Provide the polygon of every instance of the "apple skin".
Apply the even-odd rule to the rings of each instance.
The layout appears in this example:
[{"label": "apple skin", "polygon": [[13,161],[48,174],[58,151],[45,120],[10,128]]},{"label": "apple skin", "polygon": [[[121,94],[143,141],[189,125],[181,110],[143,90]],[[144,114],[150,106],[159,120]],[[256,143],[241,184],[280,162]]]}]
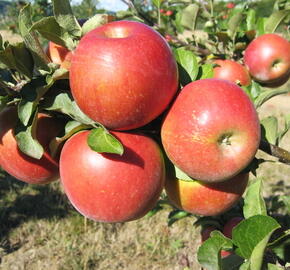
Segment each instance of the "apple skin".
[{"label": "apple skin", "polygon": [[223,181],[232,177],[240,172],[251,162],[255,155],[259,145],[260,139],[260,125],[256,109],[247,95],[240,87],[229,81],[217,79],[203,79],[191,83],[185,86],[177,97],[165,118],[161,128],[161,135],[162,143],[169,159],[180,169],[192,178],[208,182],[214,182]]},{"label": "apple skin", "polygon": [[47,50],[47,54],[49,58],[50,58],[52,62],[60,65],[60,68],[63,68],[69,70],[70,68],[72,53],[71,51],[66,48],[51,41],[49,41]]},{"label": "apple skin", "polygon": [[178,208],[193,214],[205,216],[215,216],[224,213],[236,204],[243,194],[247,185],[249,176],[248,173],[243,173],[223,182],[207,184],[203,182],[195,180],[182,180],[175,178],[170,178],[166,179],[165,186],[166,193],[170,201]]},{"label": "apple skin", "polygon": [[83,131],[70,138],[65,144],[61,153],[60,162],[60,172],[61,180],[66,194],[74,207],[83,215],[93,220],[104,222],[123,222],[137,219],[143,216],[154,207],[158,200],[164,185],[165,177],[165,168],[163,156],[158,145],[151,139],[140,134],[130,133],[112,132],[113,135],[119,139],[124,146],[124,152],[122,156],[114,154],[102,154],[91,150],[87,144],[87,138],[90,131]]},{"label": "apple skin", "polygon": [[232,237],[232,231],[240,222],[244,220],[244,218],[242,217],[234,217],[232,218],[226,222],[223,228],[223,231],[222,231],[225,236],[231,239]]},{"label": "apple skin", "polygon": [[232,60],[226,60],[218,59],[213,62],[219,66],[214,67],[214,78],[228,80],[237,84],[239,83],[240,85],[244,86],[248,86],[251,82],[251,78],[246,68],[241,64]]},{"label": "apple skin", "polygon": [[167,42],[161,35],[147,25],[138,22],[128,21],[117,21],[106,24],[91,31],[82,38],[73,55],[70,71],[70,84],[72,93],[76,102],[83,112],[96,121],[101,123],[111,130],[128,130],[140,127],[150,122],[165,110],[176,93],[178,85],[178,73],[175,59]]},{"label": "apple skin", "polygon": [[244,62],[250,73],[253,78],[258,81],[264,83],[273,83],[278,81],[282,78],[282,81],[286,81],[290,74],[290,43],[284,38],[276,34],[265,34],[258,37],[251,42],[246,49],[244,53]]},{"label": "apple skin", "polygon": [[38,114],[36,137],[44,149],[44,154],[40,160],[28,156],[20,151],[17,145],[13,130],[18,120],[16,107],[6,107],[0,114],[0,165],[9,174],[17,179],[30,184],[46,184],[56,180],[59,178],[59,168],[58,163],[59,157],[52,158],[49,152],[49,144],[52,139],[58,135],[62,128],[62,122],[44,114]]}]

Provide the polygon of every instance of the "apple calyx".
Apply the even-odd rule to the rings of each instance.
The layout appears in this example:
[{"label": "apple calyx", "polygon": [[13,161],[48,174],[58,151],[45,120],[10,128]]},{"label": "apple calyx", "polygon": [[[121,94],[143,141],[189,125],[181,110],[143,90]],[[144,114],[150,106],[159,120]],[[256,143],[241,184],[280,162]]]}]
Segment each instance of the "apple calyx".
[{"label": "apple calyx", "polygon": [[233,133],[225,133],[221,135],[218,139],[218,143],[221,145],[232,145],[231,137],[233,136]]}]

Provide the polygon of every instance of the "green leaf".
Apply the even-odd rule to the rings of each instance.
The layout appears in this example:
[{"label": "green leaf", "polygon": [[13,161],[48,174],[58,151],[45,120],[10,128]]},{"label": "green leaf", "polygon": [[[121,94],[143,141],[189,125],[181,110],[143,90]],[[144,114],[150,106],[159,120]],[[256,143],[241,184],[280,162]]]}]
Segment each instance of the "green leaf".
[{"label": "green leaf", "polygon": [[84,35],[90,31],[98,27],[107,23],[108,23],[108,15],[106,14],[97,14],[91,18],[84,23],[82,27],[82,35]]},{"label": "green leaf", "polygon": [[52,86],[53,82],[49,84],[44,84],[41,78],[39,79],[35,79],[33,80],[22,88],[20,93],[22,98],[21,99],[20,103],[18,105],[18,115],[20,120],[25,127],[27,125],[37,106],[41,98],[49,89]]},{"label": "green leaf", "polygon": [[171,211],[168,216],[168,220],[167,222],[168,226],[171,226],[172,225],[179,220],[180,220],[191,215],[191,214],[185,211],[177,209],[176,209],[172,211]]},{"label": "green leaf", "polygon": [[247,13],[246,21],[247,27],[247,31],[249,31],[255,29],[256,29],[256,11],[253,9],[249,9]]},{"label": "green leaf", "polygon": [[78,122],[88,125],[93,125],[96,123],[92,120],[82,112],[70,94],[66,92],[58,94],[51,99],[47,99],[45,104],[43,105],[46,110],[57,111],[67,115]]},{"label": "green leaf", "polygon": [[185,173],[178,168],[179,167],[174,166],[175,170],[176,178],[181,180],[188,181],[195,181]]},{"label": "green leaf", "polygon": [[256,107],[257,108],[258,108],[262,105],[267,101],[273,97],[274,97],[278,95],[285,94],[289,92],[290,92],[290,90],[286,88],[281,88],[283,89],[279,89],[267,90],[263,91],[255,100],[254,103]]},{"label": "green leaf", "polygon": [[122,155],[124,151],[123,145],[111,134],[105,129],[101,127],[93,129],[92,129],[88,137],[88,144],[91,149],[97,152],[102,153],[110,153]]},{"label": "green leaf", "polygon": [[265,202],[262,195],[262,182],[261,178],[251,182],[249,186],[247,188],[245,196],[244,201],[243,213],[245,218],[249,218],[256,215],[267,215],[267,211],[266,207]]},{"label": "green leaf", "polygon": [[74,134],[82,130],[87,129],[91,126],[89,126],[85,125],[76,121],[70,121],[66,124],[65,129],[65,135],[61,137],[57,137],[53,139],[50,143],[49,148],[52,156],[55,156],[58,152],[60,148],[61,145],[69,138]]},{"label": "green leaf", "polygon": [[243,258],[235,254],[232,254],[222,259],[222,269],[227,270],[237,270],[241,269],[238,267],[243,264],[244,260]]},{"label": "green leaf", "polygon": [[25,46],[26,45],[22,42],[15,45],[8,44],[5,48],[0,49],[0,62],[5,65],[1,68],[5,68],[18,71],[20,74],[25,76],[30,79],[31,77],[32,79],[33,67],[33,60],[31,55],[29,51]]},{"label": "green leaf", "polygon": [[286,270],[285,269],[284,267],[280,267],[280,266],[269,263],[267,265],[267,269],[270,270],[284,270],[282,269]]},{"label": "green leaf", "polygon": [[31,157],[37,159],[41,159],[42,156],[44,152],[44,150],[40,143],[39,143],[35,137],[35,133],[37,122],[37,112],[35,112],[34,116],[30,121],[27,126],[25,126],[21,123],[18,124],[15,131],[15,136],[18,146],[21,151],[22,152]]},{"label": "green leaf", "polygon": [[47,65],[50,61],[47,55],[45,54],[38,38],[35,31],[30,30],[32,26],[31,13],[31,8],[29,4],[28,4],[20,11],[18,20],[19,24],[19,29],[20,33],[24,40],[26,46],[30,51],[34,60],[35,65],[38,70],[44,74],[49,73],[50,69]]},{"label": "green leaf", "polygon": [[213,69],[213,65],[211,64],[207,64],[207,63],[200,66],[198,77],[198,79],[202,79],[213,78],[214,73]]},{"label": "green leaf", "polygon": [[259,96],[262,91],[262,90],[260,86],[257,82],[253,81],[252,82],[250,86],[251,87],[250,90],[250,94],[254,101],[257,97],[259,97]]},{"label": "green leaf", "polygon": [[158,9],[160,8],[161,4],[163,1],[164,0],[152,0],[154,6]]},{"label": "green leaf", "polygon": [[[253,270],[260,270],[262,269],[264,254],[265,249],[272,233],[274,230],[278,228],[277,226],[275,229],[273,228],[272,232],[267,236],[262,239],[254,248],[251,255],[250,260],[250,269]],[[280,225],[277,222],[278,226]]]},{"label": "green leaf", "polygon": [[183,33],[184,29],[184,28],[181,24],[182,10],[180,10],[176,13],[175,18],[175,20],[171,22],[174,23],[175,26],[178,33]]},{"label": "green leaf", "polygon": [[165,202],[165,201],[160,199],[159,201],[158,199],[157,205],[145,215],[145,217],[150,218],[157,214],[160,211],[164,209],[164,206],[163,206]]},{"label": "green leaf", "polygon": [[263,133],[264,131],[263,137],[270,143],[276,145],[278,137],[278,119],[274,116],[269,116],[261,120],[261,124],[263,128]]},{"label": "green leaf", "polygon": [[233,40],[235,36],[242,21],[244,16],[242,12],[238,12],[231,17],[228,22],[228,31],[227,31],[229,36],[230,36]]},{"label": "green leaf", "polygon": [[251,270],[250,267],[250,261],[246,261],[240,266],[239,270]]},{"label": "green leaf", "polygon": [[257,20],[257,26],[256,28],[258,37],[259,36],[265,34],[265,23],[267,19],[268,18],[259,17]]},{"label": "green leaf", "polygon": [[198,70],[199,70],[198,66],[197,59],[194,53],[185,49],[186,48],[182,47],[175,50],[174,49],[174,54],[179,67],[180,78],[182,85],[186,85],[190,82],[195,80],[198,74]]},{"label": "green leaf", "polygon": [[231,249],[232,247],[232,243],[231,239],[225,237],[221,232],[217,231],[213,231],[210,238],[205,241],[199,248],[197,253],[197,257],[199,264],[203,267],[208,270],[221,270],[221,258],[220,251],[223,249]]},{"label": "green leaf", "polygon": [[[250,260],[251,262],[251,267],[253,263],[251,259],[255,259],[254,267],[255,267],[261,263],[263,259],[263,254],[266,246],[271,235],[274,231],[280,227],[276,220],[271,217],[262,215],[256,215],[244,220],[237,225],[233,230],[233,242],[237,247],[236,254]],[[257,269],[257,268],[250,268],[253,270]]]},{"label": "green leaf", "polygon": [[287,133],[290,129],[290,114],[286,115],[284,115],[284,120],[285,124],[284,125],[284,129],[279,133],[279,137],[278,141],[280,142],[282,139]]},{"label": "green leaf", "polygon": [[[271,249],[275,254],[278,257],[282,260],[286,262],[290,262],[290,253],[286,251],[290,250],[289,249],[290,245],[289,229],[288,232],[284,233],[284,235],[283,239],[278,240],[275,244],[270,246]],[[286,234],[286,238],[285,236]]]},{"label": "green leaf", "polygon": [[191,4],[189,5],[181,11],[180,23],[182,26],[191,30],[193,30],[195,29],[197,14],[198,16],[199,6],[196,4]]},{"label": "green leaf", "polygon": [[67,31],[60,26],[54,17],[46,17],[42,19],[33,24],[30,30],[33,31],[38,31],[44,38],[57,44],[65,47],[71,50],[73,50],[75,46],[74,42],[72,38]]},{"label": "green leaf", "polygon": [[273,13],[271,15],[266,21],[265,26],[265,32],[268,33],[274,33],[277,28],[282,21],[289,15],[290,15],[290,9],[286,10],[280,10]]},{"label": "green leaf", "polygon": [[82,34],[82,30],[76,18],[73,14],[69,0],[52,0],[54,16],[58,24],[64,29],[73,37],[80,38]]}]

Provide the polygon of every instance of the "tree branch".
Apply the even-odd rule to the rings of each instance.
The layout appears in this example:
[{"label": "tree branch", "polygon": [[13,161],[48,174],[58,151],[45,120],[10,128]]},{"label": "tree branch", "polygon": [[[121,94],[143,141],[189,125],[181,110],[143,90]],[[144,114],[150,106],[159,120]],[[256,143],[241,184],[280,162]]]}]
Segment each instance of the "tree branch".
[{"label": "tree branch", "polygon": [[279,159],[280,162],[290,165],[290,152],[289,152],[286,150],[274,145],[267,142],[268,141],[261,140],[260,144],[259,149],[266,153],[275,157]]}]

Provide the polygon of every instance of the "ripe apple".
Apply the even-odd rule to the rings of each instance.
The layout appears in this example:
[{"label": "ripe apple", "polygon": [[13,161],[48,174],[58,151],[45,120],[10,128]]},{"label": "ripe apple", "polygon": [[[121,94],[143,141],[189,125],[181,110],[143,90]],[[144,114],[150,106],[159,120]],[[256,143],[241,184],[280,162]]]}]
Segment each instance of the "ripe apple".
[{"label": "ripe apple", "polygon": [[217,79],[204,79],[192,82],[184,87],[176,99],[165,118],[161,128],[161,135],[162,143],[169,159],[179,168],[192,178],[210,182],[216,182],[225,180],[230,178],[242,171],[252,160],[258,148],[260,140],[260,125],[257,113],[254,106],[248,96],[240,87],[229,81]]},{"label": "ripe apple", "polygon": [[231,2],[229,3],[227,3],[226,7],[229,9],[231,9],[235,7],[235,4]]},{"label": "ripe apple", "polygon": [[47,50],[47,54],[53,63],[59,64],[60,66],[60,68],[64,68],[68,70],[70,69],[71,60],[72,54],[73,53],[66,48],[51,41],[49,41]]},{"label": "ripe apple", "polygon": [[229,80],[230,81],[240,85],[245,86],[249,85],[251,82],[251,78],[246,68],[241,64],[232,60],[226,60],[218,59],[213,62],[218,65],[214,69],[214,78]]},{"label": "ripe apple", "polygon": [[232,218],[226,222],[223,228],[223,231],[222,231],[225,236],[229,238],[232,238],[232,231],[234,228],[235,227],[243,220],[245,219],[242,217],[234,217]]},{"label": "ripe apple", "polygon": [[165,14],[167,16],[172,16],[173,15],[173,11],[171,10],[167,10]]},{"label": "ripe apple", "polygon": [[142,23],[130,21],[117,21],[106,24],[91,31],[82,38],[73,55],[70,70],[70,84],[72,93],[76,102],[84,113],[94,120],[101,123],[110,129],[121,130],[127,130],[140,127],[150,122],[165,110],[176,93],[178,85],[178,75],[176,62],[169,46],[163,37],[150,27]]},{"label": "ripe apple", "polygon": [[290,74],[290,43],[284,38],[276,34],[265,34],[258,37],[251,42],[246,49],[244,55],[244,62],[253,78],[258,81],[264,83],[273,83],[279,81],[279,80],[286,81]]},{"label": "ripe apple", "polygon": [[6,107],[0,114],[0,166],[12,176],[24,182],[31,184],[45,184],[58,179],[59,174],[58,157],[52,157],[49,152],[49,144],[52,139],[58,135],[62,127],[61,122],[45,114],[39,114],[38,117],[36,137],[40,143],[44,148],[45,152],[40,160],[28,156],[20,151],[17,145],[13,130],[18,119],[17,115],[17,111],[15,107]]},{"label": "ripe apple", "polygon": [[165,189],[169,199],[172,203],[174,205],[178,208],[196,215],[209,216],[215,216],[224,213],[236,204],[241,197],[245,190],[248,182],[248,173],[243,173],[236,176],[223,182],[213,183],[207,184],[197,180],[186,180],[174,178],[167,178],[165,184]]},{"label": "ripe apple", "polygon": [[163,157],[159,147],[152,139],[140,134],[131,133],[111,132],[120,140],[124,147],[124,154],[121,156],[115,154],[99,153],[92,150],[87,144],[87,138],[90,131],[83,131],[70,138],[65,144],[62,150],[60,160],[60,172],[61,180],[66,194],[73,205],[81,214],[93,220],[105,222],[124,222],[140,218],[153,208],[157,201],[164,185],[165,177],[165,167]]}]

